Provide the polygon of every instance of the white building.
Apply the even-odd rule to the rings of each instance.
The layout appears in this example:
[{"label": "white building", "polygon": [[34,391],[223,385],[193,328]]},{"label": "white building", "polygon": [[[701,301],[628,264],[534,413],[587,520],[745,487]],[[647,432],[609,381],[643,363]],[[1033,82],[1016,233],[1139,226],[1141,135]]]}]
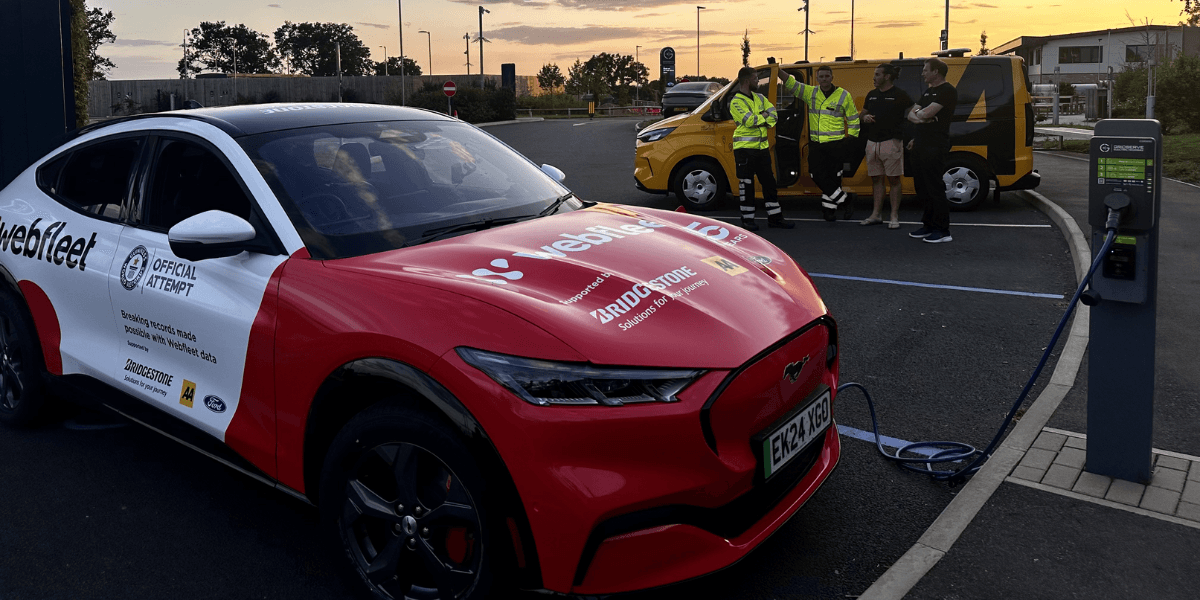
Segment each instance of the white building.
[{"label": "white building", "polygon": [[1135,66],[1153,58],[1158,65],[1182,53],[1195,56],[1200,55],[1200,28],[1189,26],[1145,25],[1141,26],[1046,36],[1022,36],[995,48],[993,54],[1021,55],[1027,65],[1030,84],[1054,83],[1056,67],[1060,81],[1075,84],[1096,84],[1103,88],[1109,87],[1109,83],[1126,65]]}]

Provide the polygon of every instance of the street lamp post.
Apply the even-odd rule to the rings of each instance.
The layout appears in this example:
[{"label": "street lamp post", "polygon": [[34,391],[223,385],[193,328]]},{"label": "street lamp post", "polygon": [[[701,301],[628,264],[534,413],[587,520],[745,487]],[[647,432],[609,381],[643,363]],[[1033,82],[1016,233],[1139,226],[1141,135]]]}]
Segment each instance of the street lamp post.
[{"label": "street lamp post", "polygon": [[431,34],[429,31],[421,30],[418,32],[427,34],[428,56],[428,63],[429,75],[433,74],[432,64],[431,45]]},{"label": "street lamp post", "polygon": [[481,80],[480,88],[483,89],[485,84],[484,63],[483,57],[484,39],[482,31],[482,18],[484,13],[490,14],[490,11],[479,5],[479,45],[480,61],[479,65]]},{"label": "street lamp post", "polygon": [[388,76],[388,62],[386,51],[386,46],[379,46],[384,49],[383,50],[384,57],[384,61],[383,61],[385,73],[385,77]]},{"label": "street lamp post", "polygon": [[803,6],[797,9],[799,11],[803,11],[805,14],[805,27],[803,33],[805,37],[804,48],[804,58],[805,62],[808,62],[809,34],[812,33],[809,27],[809,17],[810,13],[809,8],[809,2],[806,0]]},{"label": "street lamp post", "polygon": [[697,54],[696,61],[697,63],[696,76],[698,80],[700,76],[700,11],[706,8],[703,6],[697,6]]},{"label": "street lamp post", "polygon": [[466,59],[467,75],[470,76],[470,68],[471,64],[469,60],[469,33],[465,33],[463,37],[465,41],[466,49],[464,52]]},{"label": "street lamp post", "polygon": [[635,103],[640,100],[640,72],[638,69],[640,62],[639,56],[640,44],[635,47]]},{"label": "street lamp post", "polygon": [[940,46],[943,51],[948,49],[949,14],[950,6],[950,1],[946,0],[945,5],[945,20],[944,28],[942,32],[941,42]]},{"label": "street lamp post", "polygon": [[399,22],[400,63],[401,71],[402,105],[406,105],[406,93],[407,89],[405,68],[404,63],[403,38],[403,31],[402,0],[398,0]]}]

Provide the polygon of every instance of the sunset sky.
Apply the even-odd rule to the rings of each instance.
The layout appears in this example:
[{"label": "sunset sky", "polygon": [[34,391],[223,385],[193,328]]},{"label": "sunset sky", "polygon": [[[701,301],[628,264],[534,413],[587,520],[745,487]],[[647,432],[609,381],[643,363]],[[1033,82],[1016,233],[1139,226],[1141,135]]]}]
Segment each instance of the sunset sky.
[{"label": "sunset sky", "polygon": [[[467,72],[464,34],[478,34],[480,4],[492,12],[483,16],[484,66],[488,74],[499,74],[501,63],[515,63],[518,75],[534,75],[545,63],[556,63],[564,73],[577,58],[584,61],[601,52],[633,55],[640,44],[640,58],[654,76],[658,69],[658,51],[667,45],[676,49],[676,75],[695,74],[697,61],[697,5],[701,5],[699,69],[703,75],[733,77],[742,60],[739,48],[744,31],[749,31],[752,65],[765,63],[769,55],[789,62],[804,59],[804,13],[797,10],[803,0],[725,0],[704,2],[664,0],[402,0],[404,53],[430,73],[426,29],[431,35],[433,74],[461,74]],[[109,79],[175,78],[184,31],[208,20],[244,25],[272,37],[283,21],[348,23],[377,60],[400,54],[398,0],[171,0],[88,0],[88,6],[111,10],[116,18],[111,28],[118,40],[100,50],[117,65]],[[950,0],[950,47],[980,48],[980,34],[986,31],[989,48],[1023,35],[1048,35],[1131,26],[1131,22],[1173,26],[1181,20],[1182,0]],[[854,0],[854,56],[860,58],[924,56],[937,49],[945,15],[945,0]],[[850,55],[852,0],[811,0],[809,60]],[[479,43],[471,43],[471,73],[478,73]]]}]

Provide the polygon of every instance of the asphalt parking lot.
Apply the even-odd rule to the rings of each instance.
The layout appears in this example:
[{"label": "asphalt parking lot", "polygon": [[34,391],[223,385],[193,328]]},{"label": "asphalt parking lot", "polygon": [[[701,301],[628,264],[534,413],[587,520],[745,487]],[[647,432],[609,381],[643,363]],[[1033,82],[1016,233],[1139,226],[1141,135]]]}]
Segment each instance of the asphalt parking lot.
[{"label": "asphalt parking lot", "polygon": [[[340,598],[345,592],[316,543],[316,511],[146,430],[85,414],[63,424],[0,435],[0,504],[9,513],[0,526],[0,598]],[[815,198],[784,204],[785,216],[798,223],[793,231],[763,229],[760,233],[789,253],[810,273],[840,326],[842,381],[862,382],[873,394],[883,434],[903,440],[954,440],[985,446],[1035,366],[1075,286],[1068,247],[1056,225],[1017,194],[1006,193],[977,212],[952,214],[953,243],[933,245],[906,237],[921,215],[912,198],[905,201],[900,231],[856,224],[870,210],[864,197],[853,221],[823,222]],[[919,538],[959,489],[901,470],[875,456],[873,445],[855,438],[872,425],[861,396],[851,392],[839,397],[835,414],[843,435],[843,457],[827,485],[785,526],[740,564],[699,580],[627,597],[841,598],[858,596]],[[537,162],[553,164],[567,173],[566,184],[585,199],[672,210],[679,204],[673,197],[638,192],[632,184],[633,119],[575,119],[497,126],[488,131]],[[711,216],[734,222],[737,214],[731,204]]]}]

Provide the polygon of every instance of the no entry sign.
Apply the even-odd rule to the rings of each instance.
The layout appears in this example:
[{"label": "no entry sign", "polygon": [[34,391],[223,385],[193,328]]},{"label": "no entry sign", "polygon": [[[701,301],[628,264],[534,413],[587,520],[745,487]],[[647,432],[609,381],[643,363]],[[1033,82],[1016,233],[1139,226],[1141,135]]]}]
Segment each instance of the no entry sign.
[{"label": "no entry sign", "polygon": [[456,91],[456,84],[452,81],[447,81],[444,85],[443,89],[446,96],[451,97],[455,95]]}]

